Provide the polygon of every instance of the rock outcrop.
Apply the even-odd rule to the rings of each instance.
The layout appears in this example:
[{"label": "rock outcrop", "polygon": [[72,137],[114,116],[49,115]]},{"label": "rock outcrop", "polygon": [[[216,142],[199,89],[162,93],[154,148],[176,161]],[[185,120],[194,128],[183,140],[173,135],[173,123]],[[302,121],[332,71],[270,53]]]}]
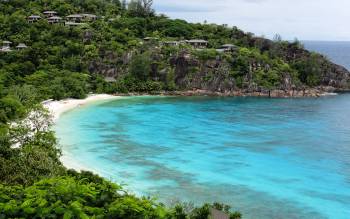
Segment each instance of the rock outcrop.
[{"label": "rock outcrop", "polygon": [[[249,71],[245,73],[243,84],[239,89],[234,78],[230,74],[230,64],[223,60],[215,60],[201,61],[189,56],[180,55],[172,58],[170,61],[171,66],[175,69],[175,82],[181,90],[198,90],[212,92],[219,92],[228,94],[238,92],[242,94],[252,94],[255,96],[272,96],[276,97],[289,96],[318,96],[325,92],[330,92],[346,90],[350,90],[350,74],[347,69],[331,62],[326,59],[321,59],[321,63],[323,71],[322,73],[320,85],[313,87],[308,87],[302,84],[294,82],[292,77],[290,74],[282,72],[280,77],[280,83],[279,87],[269,89],[256,84],[253,79],[253,73],[256,68],[261,67],[260,63],[250,63]],[[296,58],[301,55],[297,53],[292,57]],[[302,50],[304,55],[309,53]],[[264,68],[270,68],[267,64]]]},{"label": "rock outcrop", "polygon": [[[257,61],[253,59],[248,62],[245,72],[241,72],[242,76],[239,82],[232,74],[232,63],[220,57],[206,60],[201,60],[186,51],[182,51],[168,59],[164,57],[160,50],[150,50],[150,59],[152,59],[150,76],[152,80],[168,83],[168,76],[170,72],[174,72],[174,80],[175,84],[179,90],[191,91],[195,90],[211,93],[221,93],[225,95],[242,95],[265,96],[277,97],[296,96],[319,96],[326,92],[342,91],[350,89],[350,74],[347,69],[331,62],[321,55],[318,55],[317,62],[321,72],[319,84],[313,87],[307,86],[294,78],[289,72],[279,72],[279,82],[277,87],[265,87],[254,80],[255,72],[260,70],[267,72],[272,68],[269,64]],[[128,73],[128,66],[135,52],[128,52],[119,56],[111,52],[104,52],[100,59],[89,63],[89,71],[92,73],[97,73],[107,77],[117,78]],[[279,56],[287,63],[296,63],[301,60],[307,60],[313,54],[304,49],[291,46]],[[264,45],[265,50],[269,48],[273,44],[268,40],[259,43]]]}]

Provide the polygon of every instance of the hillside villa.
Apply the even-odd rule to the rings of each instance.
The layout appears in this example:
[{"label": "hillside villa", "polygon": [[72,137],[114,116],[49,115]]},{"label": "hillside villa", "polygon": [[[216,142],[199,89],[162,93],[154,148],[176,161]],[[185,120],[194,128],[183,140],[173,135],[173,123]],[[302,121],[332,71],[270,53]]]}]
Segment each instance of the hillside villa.
[{"label": "hillside villa", "polygon": [[237,50],[238,48],[238,47],[232,44],[225,44],[221,46],[221,47],[215,50],[218,52],[233,52]]},{"label": "hillside villa", "polygon": [[41,16],[37,15],[32,15],[27,18],[29,24],[30,23],[34,23],[41,19]]},{"label": "hillside villa", "polygon": [[[0,52],[9,52],[14,51],[11,48],[12,42],[8,41],[3,41],[2,43],[2,47],[0,48]],[[24,43],[19,43],[16,47],[17,50],[20,50],[28,48]]]},{"label": "hillside villa", "polygon": [[8,52],[12,51],[10,48],[10,47],[12,43],[13,42],[7,41],[3,41],[2,44],[2,46],[0,51],[3,52]]},{"label": "hillside villa", "polygon": [[[96,16],[97,15],[84,13],[85,14],[75,14],[69,15],[65,17],[65,22],[64,24],[68,26],[77,26],[85,23],[82,22],[89,22],[96,21],[98,17]],[[49,24],[58,24],[62,22],[63,20],[63,18],[59,17],[57,12],[55,11],[44,11],[43,13],[47,20]],[[30,23],[34,23],[41,19],[42,17],[39,15],[32,15],[27,18],[29,24]]]},{"label": "hillside villa", "polygon": [[43,13],[47,18],[56,16],[57,14],[57,12],[55,11],[44,11]]},{"label": "hillside villa", "polygon": [[52,16],[54,17],[49,17],[47,20],[49,24],[56,24],[61,23],[62,19],[61,17],[57,16]]},{"label": "hillside villa", "polygon": [[198,49],[203,49],[207,48],[208,44],[208,41],[200,39],[195,39],[191,40],[185,41],[188,42],[186,43],[192,46],[193,48]]},{"label": "hillside villa", "polygon": [[23,43],[19,43],[17,47],[16,45],[17,50],[22,50],[27,48],[27,46]]}]

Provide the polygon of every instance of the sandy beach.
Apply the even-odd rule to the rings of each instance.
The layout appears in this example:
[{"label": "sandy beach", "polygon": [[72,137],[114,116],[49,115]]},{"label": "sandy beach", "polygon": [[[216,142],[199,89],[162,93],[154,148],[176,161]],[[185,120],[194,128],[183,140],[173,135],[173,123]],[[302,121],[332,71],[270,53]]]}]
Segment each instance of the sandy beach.
[{"label": "sandy beach", "polygon": [[50,100],[45,101],[42,103],[50,112],[53,117],[53,121],[55,122],[63,113],[78,107],[91,103],[98,101],[107,100],[118,99],[123,97],[104,94],[97,94],[95,95],[89,95],[87,98],[83,99],[67,99],[58,101]]},{"label": "sandy beach", "polygon": [[[42,102],[42,103],[50,112],[53,117],[53,121],[56,122],[62,114],[75,108],[83,106],[87,104],[92,103],[98,101],[109,100],[122,98],[123,97],[104,94],[98,94],[96,95],[89,95],[87,98],[83,99],[67,99],[59,101],[49,100]],[[91,171],[97,173],[97,172],[90,168],[84,166],[75,160],[73,156],[68,153],[70,152],[63,150],[63,153],[60,159],[64,166],[68,167],[66,168],[74,169],[78,171],[85,170]]]}]

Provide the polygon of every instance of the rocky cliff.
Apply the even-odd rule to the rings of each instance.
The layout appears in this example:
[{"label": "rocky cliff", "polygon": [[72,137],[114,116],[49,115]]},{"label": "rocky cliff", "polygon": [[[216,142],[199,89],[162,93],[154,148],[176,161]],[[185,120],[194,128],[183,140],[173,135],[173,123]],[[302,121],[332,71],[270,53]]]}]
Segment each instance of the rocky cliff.
[{"label": "rocky cliff", "polygon": [[[173,79],[177,90],[188,91],[197,90],[203,92],[230,95],[278,96],[318,96],[325,92],[329,92],[349,90],[350,86],[350,74],[348,70],[341,66],[333,63],[323,56],[319,54],[309,52],[301,47],[293,44],[288,44],[276,49],[276,44],[269,40],[259,38],[259,43],[253,42],[258,52],[254,52],[247,54],[243,51],[238,51],[227,54],[216,54],[216,56],[202,59],[195,54],[199,51],[191,50],[181,50],[171,55],[164,54],[164,51],[158,47],[143,48],[141,52],[137,50],[129,51],[121,55],[108,51],[101,53],[99,59],[89,63],[89,72],[96,73],[108,78],[113,77],[117,79],[121,78],[129,73],[129,65],[135,54],[147,52],[150,64],[150,70],[149,75],[152,80],[169,83],[169,74],[173,73]],[[271,54],[277,49],[278,54]]]},{"label": "rocky cliff", "polygon": [[[286,73],[281,73],[279,86],[273,88],[269,88],[259,85],[253,80],[254,76],[254,70],[256,70],[260,64],[258,63],[250,63],[248,67],[248,71],[244,73],[244,80],[242,86],[238,86],[236,80],[231,74],[231,68],[230,64],[223,60],[210,60],[203,62],[201,62],[196,59],[182,56],[172,57],[171,61],[170,61],[175,70],[175,81],[181,90],[197,90],[200,92],[206,91],[216,93],[221,93],[229,95],[243,95],[266,96],[318,96],[325,92],[330,92],[346,90],[350,89],[350,74],[348,70],[343,67],[336,64],[332,63],[325,59],[321,61],[320,65],[323,66],[324,70],[321,77],[322,79],[319,85],[311,87],[294,80],[290,74]],[[262,67],[265,68],[269,68],[269,65]]]}]

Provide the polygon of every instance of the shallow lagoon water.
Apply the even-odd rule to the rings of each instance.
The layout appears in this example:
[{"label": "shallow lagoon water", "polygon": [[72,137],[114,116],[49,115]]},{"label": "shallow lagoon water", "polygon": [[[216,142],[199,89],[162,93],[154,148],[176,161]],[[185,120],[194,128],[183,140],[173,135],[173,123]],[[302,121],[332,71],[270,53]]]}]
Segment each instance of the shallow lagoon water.
[{"label": "shallow lagoon water", "polygon": [[199,204],[205,201],[219,201],[227,203],[243,213],[245,218],[327,218],[350,219],[350,94],[318,98],[294,99],[282,99],[226,97],[129,97],[117,100],[84,106],[62,115],[55,127],[65,156],[71,158],[80,165],[118,183],[124,184],[126,188],[140,195],[151,195],[166,203],[171,203],[178,200],[192,202]]}]

